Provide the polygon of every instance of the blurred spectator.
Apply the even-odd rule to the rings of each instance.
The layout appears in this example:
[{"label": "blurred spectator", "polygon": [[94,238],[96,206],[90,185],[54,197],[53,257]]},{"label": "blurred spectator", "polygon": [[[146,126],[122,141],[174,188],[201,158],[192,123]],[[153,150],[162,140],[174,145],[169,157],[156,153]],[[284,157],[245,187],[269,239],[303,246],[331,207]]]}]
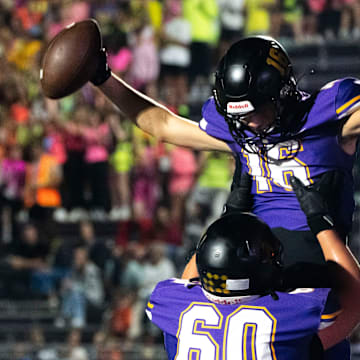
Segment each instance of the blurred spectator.
[{"label": "blurred spectator", "polygon": [[182,245],[182,235],[181,231],[182,227],[179,223],[173,221],[171,217],[170,209],[163,203],[159,203],[157,207],[156,212],[154,216],[154,238],[159,239],[165,244],[169,246],[175,246],[177,247]]},{"label": "blurred spectator", "polygon": [[22,148],[18,145],[12,145],[7,152],[7,156],[2,161],[0,165],[0,187],[1,191],[0,195],[1,199],[2,221],[2,242],[10,242],[18,236],[16,222],[17,215],[23,207],[23,202],[26,168],[26,164],[23,160],[23,155]]},{"label": "blurred spectator", "polygon": [[89,260],[92,262],[104,273],[107,262],[110,260],[110,250],[106,243],[105,239],[101,239],[97,237],[95,231],[93,223],[89,221],[81,221],[79,225],[80,240],[85,247],[87,248],[88,252]]},{"label": "blurred spectator", "polygon": [[46,341],[43,328],[38,325],[34,325],[30,330],[29,338],[32,349],[32,358],[38,360],[59,360],[59,355],[56,348],[50,345],[46,344]]},{"label": "blurred spectator", "polygon": [[32,360],[31,351],[26,347],[25,343],[19,341],[14,344],[14,348],[12,349],[12,353],[11,355],[14,360]]},{"label": "blurred spectator", "polygon": [[163,20],[162,13],[163,1],[161,0],[146,0],[145,3],[147,10],[149,21],[154,30],[157,32],[160,30]]},{"label": "blurred spectator", "polygon": [[38,230],[33,224],[29,223],[24,225],[21,238],[10,246],[6,256],[1,261],[1,275],[0,280],[2,297],[19,298],[27,298],[37,295],[38,290],[34,281],[34,275],[38,272],[45,272],[49,270],[48,262],[49,250],[49,245],[40,239]]},{"label": "blurred spectator", "polygon": [[208,86],[209,77],[213,67],[214,57],[214,52],[219,36],[219,10],[217,0],[183,0],[184,18],[188,20],[191,25],[191,60],[189,76],[191,83],[192,92],[190,94],[189,101],[199,101],[202,97],[206,98],[209,94],[210,90]]},{"label": "blurred spectator", "polygon": [[318,17],[325,9],[326,4],[326,0],[317,1],[313,0],[308,0],[303,3],[304,9],[303,29],[304,33],[304,40],[307,42],[321,42],[321,37],[319,33],[318,22]]},{"label": "blurred spectator", "polygon": [[28,34],[24,34],[23,37],[19,37],[15,39],[10,49],[8,49],[7,58],[8,62],[13,64],[20,70],[28,70],[35,65],[37,58],[41,49],[41,41],[33,38]]},{"label": "blurred spectator", "polygon": [[112,303],[109,308],[104,314],[104,322],[103,320],[104,331],[108,336],[113,337],[124,340],[127,336],[128,331],[131,325],[132,319],[132,309],[133,303],[136,298],[136,293],[130,292],[126,289],[119,289],[114,295]]},{"label": "blurred spectator", "polygon": [[342,0],[327,0],[324,8],[318,16],[318,30],[325,40],[335,40],[339,33],[341,18],[342,6],[343,8]]},{"label": "blurred spectator", "polygon": [[133,171],[133,182],[132,186],[133,194],[133,201],[134,217],[135,221],[147,220],[151,220],[155,210],[158,197],[157,182],[157,165],[156,152],[155,148],[147,138],[145,138],[142,145],[138,140],[135,149],[135,165]]},{"label": "blurred spectator", "polygon": [[64,357],[65,359],[72,360],[87,360],[89,359],[89,355],[87,350],[82,344],[82,333],[80,329],[72,329],[69,333],[67,339],[67,346],[66,353]]},{"label": "blurred spectator", "polygon": [[70,1],[72,2],[57,1],[49,2],[49,3],[51,18],[45,19],[47,20],[46,27],[46,32],[47,40],[50,40],[52,38],[66,26],[74,22],[80,21],[90,17],[90,4],[85,1]]},{"label": "blurred spectator", "polygon": [[119,114],[115,113],[111,113],[107,115],[106,120],[109,124],[116,139],[116,144],[115,149],[110,158],[110,162],[112,166],[114,181],[112,188],[113,194],[112,209],[110,213],[110,219],[115,220],[125,220],[129,219],[132,213],[131,202],[131,193],[130,178],[131,172],[134,162],[134,157],[133,146],[131,136],[131,129],[133,125],[129,122],[124,122],[123,127],[119,121]]},{"label": "blurred spectator", "polygon": [[166,104],[177,111],[181,105],[187,105],[188,79],[188,71],[191,61],[190,45],[191,43],[191,24],[183,17],[182,0],[165,0],[163,7],[163,22],[160,34],[160,41],[161,85],[161,96]]},{"label": "blurred spectator", "polygon": [[272,15],[273,11],[277,11],[277,0],[246,0],[246,11],[245,34],[246,36],[253,35],[271,35],[271,29],[272,31],[271,23]]},{"label": "blurred spectator", "polygon": [[121,76],[124,76],[130,67],[133,56],[132,52],[128,43],[128,35],[125,30],[120,27],[124,26],[121,22],[123,18],[127,16],[124,9],[120,8],[116,18],[111,20],[106,26],[106,33],[107,33],[104,37],[104,43],[108,53],[108,61],[109,65],[113,72]]},{"label": "blurred spectator", "polygon": [[65,148],[62,134],[61,129],[55,120],[51,119],[45,123],[44,136],[44,146],[48,153],[54,156],[58,164],[60,164],[62,167],[66,160],[66,152]]},{"label": "blurred spectator", "polygon": [[339,0],[342,6],[341,7],[340,33],[340,38],[347,40],[351,39],[358,40],[360,37],[360,0]]},{"label": "blurred spectator", "polygon": [[231,44],[238,40],[243,36],[245,20],[245,0],[218,0],[219,8],[220,31],[219,52],[219,59],[223,56]]},{"label": "blurred spectator", "polygon": [[[302,19],[303,15],[303,6],[299,0],[281,0],[280,3],[281,12],[280,16],[281,16],[279,27],[280,25],[278,36],[285,36],[289,37],[294,38],[296,42],[301,43],[303,40],[303,31],[302,27],[303,23]],[[289,27],[284,31],[285,26]]]},{"label": "blurred spectator", "polygon": [[189,212],[194,213],[194,207],[199,206],[204,215],[206,219],[206,223],[210,223],[220,216],[228,195],[233,173],[233,169],[234,165],[231,157],[227,154],[216,152],[202,152],[199,156],[199,175],[195,186],[187,204],[187,208],[192,208]]},{"label": "blurred spectator", "polygon": [[53,213],[61,204],[61,196],[59,190],[60,184],[62,180],[62,173],[61,168],[55,157],[47,152],[42,144],[36,144],[31,148],[32,152],[31,162],[28,164],[25,184],[24,199],[25,204],[29,209],[29,218],[39,225],[41,224],[42,228],[50,238],[54,237]]},{"label": "blurred spectator", "polygon": [[[166,279],[167,277],[171,278],[176,276],[175,265],[166,256],[166,250],[164,244],[158,242],[154,242],[148,247],[143,269],[143,273],[136,303],[134,304],[133,319],[129,332],[129,336],[133,339],[145,334],[149,330],[146,326],[150,324],[146,320],[144,314],[144,310],[147,300],[159,279]],[[150,325],[151,331],[158,331]]]},{"label": "blurred spectator", "polygon": [[66,152],[66,160],[63,166],[64,179],[63,188],[64,206],[67,211],[70,212],[69,220],[73,221],[77,221],[85,217],[85,193],[84,189],[85,179],[85,140],[81,130],[81,126],[86,119],[86,109],[83,107],[79,107],[74,114],[74,119],[70,121],[64,121],[59,124],[62,128],[63,139]]},{"label": "blurred spectator", "polygon": [[129,83],[137,89],[146,93],[150,96],[156,96],[157,92],[156,82],[159,75],[159,61],[156,43],[155,40],[155,34],[153,28],[149,25],[143,23],[141,26],[134,31],[132,40],[131,41],[131,47],[133,55],[133,59],[128,72],[128,77]]},{"label": "blurred spectator", "polygon": [[109,186],[109,163],[110,131],[109,124],[103,121],[102,114],[98,112],[91,112],[89,108],[88,115],[87,124],[81,128],[85,141],[85,159],[86,171],[90,187],[90,199],[89,206],[91,210],[91,216],[93,220],[105,220],[107,215],[111,208]]},{"label": "blurred spectator", "polygon": [[72,328],[83,328],[86,324],[88,314],[93,318],[98,318],[101,313],[104,299],[104,292],[103,285],[99,268],[89,260],[87,247],[79,246],[74,250],[73,259],[73,263],[71,271],[63,280],[61,292],[61,310],[60,317],[57,319],[56,326],[64,326],[68,323]]},{"label": "blurred spectator", "polygon": [[98,348],[96,360],[121,360],[126,359],[124,355],[123,354],[122,347],[121,345],[116,337],[109,337],[104,340],[104,341]]},{"label": "blurred spectator", "polygon": [[133,291],[137,291],[141,286],[143,280],[144,274],[144,265],[146,252],[146,248],[142,245],[135,242],[131,242],[124,252],[123,259],[123,265],[120,284],[122,288],[129,289]]},{"label": "blurred spectator", "polygon": [[184,218],[184,208],[186,199],[190,192],[194,183],[196,172],[197,174],[197,164],[193,149],[192,150],[177,146],[173,146],[170,152],[170,159],[171,167],[169,185],[169,190],[171,202],[171,220],[174,225],[178,225],[182,229]]},{"label": "blurred spectator", "polygon": [[159,142],[156,147],[158,167],[158,176],[159,202],[161,202],[167,206],[169,206],[170,199],[169,190],[169,181],[171,168],[170,151],[173,145],[161,142]]}]

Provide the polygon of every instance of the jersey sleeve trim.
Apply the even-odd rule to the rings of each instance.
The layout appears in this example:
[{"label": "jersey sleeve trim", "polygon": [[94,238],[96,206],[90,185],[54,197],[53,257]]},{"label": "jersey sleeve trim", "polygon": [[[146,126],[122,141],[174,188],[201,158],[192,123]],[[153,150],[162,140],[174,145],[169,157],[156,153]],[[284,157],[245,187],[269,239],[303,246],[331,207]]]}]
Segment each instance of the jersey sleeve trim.
[{"label": "jersey sleeve trim", "polygon": [[154,307],[154,303],[153,305],[150,301],[147,303],[147,307],[150,309],[153,309]]},{"label": "jersey sleeve trim", "polygon": [[348,101],[337,109],[336,108],[336,113],[339,114],[354,103],[355,102],[360,99],[360,95],[359,95],[357,96],[356,96]]},{"label": "jersey sleeve trim", "polygon": [[204,131],[205,131],[208,123],[204,118],[202,118],[199,123],[199,127]]},{"label": "jersey sleeve trim", "polygon": [[334,312],[335,313],[321,315],[321,319],[324,320],[329,320],[334,319],[342,312],[342,308],[341,310]]}]

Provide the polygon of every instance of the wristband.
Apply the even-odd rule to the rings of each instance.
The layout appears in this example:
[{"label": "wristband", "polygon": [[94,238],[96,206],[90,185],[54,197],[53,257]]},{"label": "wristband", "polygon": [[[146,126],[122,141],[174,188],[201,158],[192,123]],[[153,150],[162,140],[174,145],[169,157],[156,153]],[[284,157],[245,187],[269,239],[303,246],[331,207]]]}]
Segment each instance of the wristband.
[{"label": "wristband", "polygon": [[316,235],[320,232],[324,230],[330,230],[334,228],[334,222],[330,215],[326,214],[318,214],[320,215],[315,215],[307,218],[307,222],[312,232]]},{"label": "wristband", "polygon": [[93,78],[89,80],[96,86],[99,86],[103,84],[111,75],[111,70],[107,62],[107,58],[106,49],[102,48],[99,55],[98,64],[96,72]]}]

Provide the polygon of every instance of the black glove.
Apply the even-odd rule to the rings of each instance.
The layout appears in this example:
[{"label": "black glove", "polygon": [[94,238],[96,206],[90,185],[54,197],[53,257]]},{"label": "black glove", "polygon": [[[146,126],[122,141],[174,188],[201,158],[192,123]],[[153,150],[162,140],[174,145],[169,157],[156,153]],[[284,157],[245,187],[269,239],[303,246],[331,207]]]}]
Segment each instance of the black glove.
[{"label": "black glove", "polygon": [[331,171],[323,174],[318,182],[317,182],[306,187],[299,179],[294,176],[290,177],[290,182],[299,202],[301,207],[307,218],[307,222],[311,230],[316,236],[320,231],[334,228],[334,222],[332,214],[335,212],[337,204],[338,193],[343,183],[343,174],[338,171]]},{"label": "black glove", "polygon": [[100,50],[97,69],[94,75],[90,80],[95,86],[99,86],[105,82],[111,75],[111,70],[107,62],[107,55],[106,50],[107,49],[103,48]]},{"label": "black glove", "polygon": [[251,212],[253,204],[253,197],[251,193],[252,177],[248,173],[244,172],[240,174],[240,178],[235,187],[234,187],[229,195],[227,200],[224,206],[223,214],[233,211]]}]

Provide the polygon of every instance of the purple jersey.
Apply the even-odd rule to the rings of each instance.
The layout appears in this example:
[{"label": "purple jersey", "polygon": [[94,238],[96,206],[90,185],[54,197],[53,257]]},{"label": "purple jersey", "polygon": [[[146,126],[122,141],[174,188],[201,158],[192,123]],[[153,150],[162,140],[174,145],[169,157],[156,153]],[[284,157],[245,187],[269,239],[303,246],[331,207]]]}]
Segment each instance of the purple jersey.
[{"label": "purple jersey", "polygon": [[320,319],[328,293],[328,289],[298,289],[290,293],[277,293],[280,299],[274,300],[270,295],[243,300],[236,304],[215,304],[206,298],[199,283],[190,283],[186,280],[170,279],[158,283],[149,300],[146,311],[149,318],[154,323],[164,332],[165,344],[169,359],[186,360],[190,359],[207,360],[217,359],[230,360],[252,359],[273,360],[297,359],[305,360],[309,358],[309,345],[312,338],[319,328]]},{"label": "purple jersey", "polygon": [[[272,228],[279,227],[297,231],[309,230],[304,213],[301,210],[295,195],[289,183],[289,177],[294,174],[306,185],[316,182],[322,173],[331,170],[342,170],[345,174],[345,184],[343,190],[339,220],[349,229],[351,225],[352,215],[354,208],[352,170],[354,156],[347,155],[341,148],[338,137],[341,121],[360,107],[360,81],[353,78],[346,78],[331,82],[322,88],[318,93],[310,110],[303,119],[303,125],[299,132],[300,141],[296,140],[283,141],[272,147],[262,156],[252,153],[247,147],[241,148],[234,140],[223,117],[216,110],[214,99],[210,98],[203,106],[203,118],[200,122],[199,127],[210,135],[226,142],[235,154],[239,155],[244,170],[253,176],[252,194],[254,195],[254,205],[253,212],[261,218]],[[303,96],[304,100],[309,96]]]}]

